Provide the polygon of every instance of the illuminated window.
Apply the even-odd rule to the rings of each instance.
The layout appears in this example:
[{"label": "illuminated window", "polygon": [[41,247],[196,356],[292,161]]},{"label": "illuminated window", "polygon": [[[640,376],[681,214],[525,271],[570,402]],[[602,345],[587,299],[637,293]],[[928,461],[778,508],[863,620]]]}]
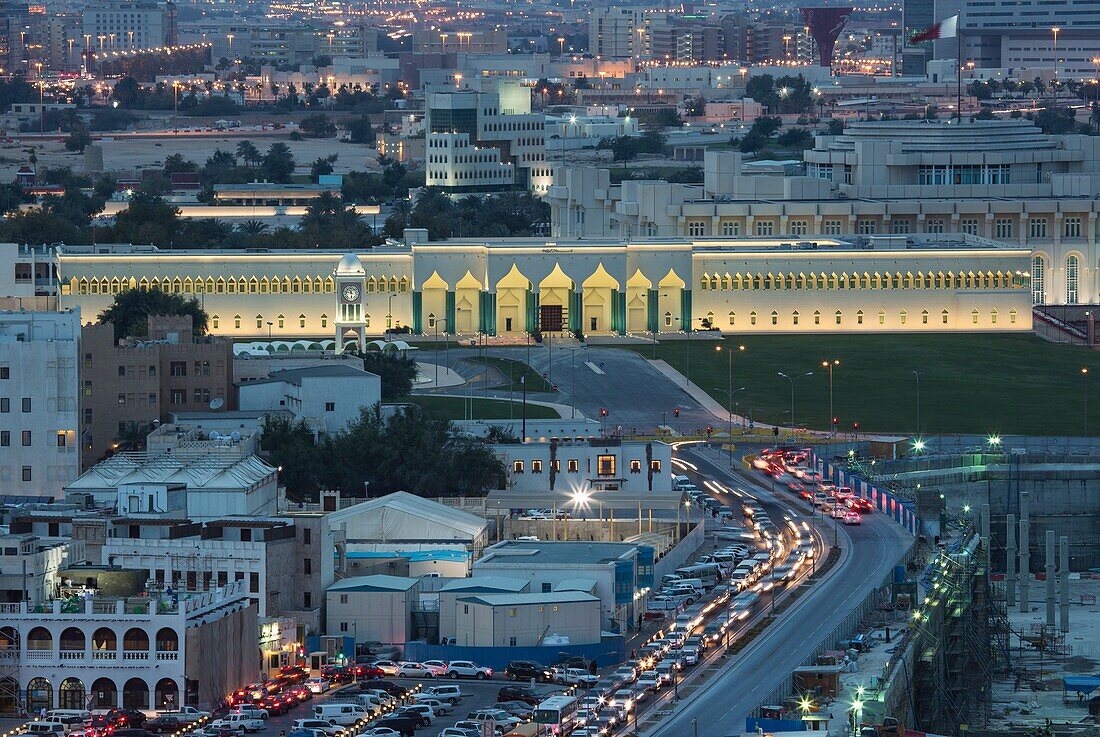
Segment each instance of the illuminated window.
[{"label": "illuminated window", "polygon": [[513,462],[513,474],[520,474],[524,473],[524,461],[518,460]]},{"label": "illuminated window", "polygon": [[575,473],[579,472],[579,461],[576,459],[571,459],[567,461],[567,471],[570,473]]},{"label": "illuminated window", "polygon": [[1078,301],[1078,283],[1079,261],[1077,255],[1069,255],[1066,260],[1066,300],[1068,304],[1076,304]]},{"label": "illuminated window", "polygon": [[601,477],[614,477],[616,473],[616,457],[612,454],[602,454],[597,457],[597,475]]},{"label": "illuminated window", "polygon": [[642,465],[640,460],[630,460],[630,473],[640,473],[642,469]]},{"label": "illuminated window", "polygon": [[531,472],[534,474],[542,473],[543,469],[543,464],[542,460],[535,459],[531,461]]}]

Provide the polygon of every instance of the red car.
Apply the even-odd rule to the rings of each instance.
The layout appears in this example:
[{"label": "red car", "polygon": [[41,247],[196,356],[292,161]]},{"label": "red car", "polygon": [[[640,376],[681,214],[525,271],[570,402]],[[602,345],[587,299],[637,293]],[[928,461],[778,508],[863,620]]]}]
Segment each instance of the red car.
[{"label": "red car", "polygon": [[386,675],[383,670],[374,664],[369,663],[365,664],[358,664],[354,667],[353,672],[357,678],[370,680],[382,678]]},{"label": "red car", "polygon": [[289,693],[300,701],[306,701],[313,698],[313,694],[306,686],[295,686],[290,689]]},{"label": "red car", "polygon": [[857,497],[852,497],[847,500],[848,508],[860,513],[868,513],[873,511],[874,507],[869,499]]},{"label": "red car", "polygon": [[793,493],[801,493],[805,491],[805,487],[802,483],[795,481],[787,483],[787,489]]}]

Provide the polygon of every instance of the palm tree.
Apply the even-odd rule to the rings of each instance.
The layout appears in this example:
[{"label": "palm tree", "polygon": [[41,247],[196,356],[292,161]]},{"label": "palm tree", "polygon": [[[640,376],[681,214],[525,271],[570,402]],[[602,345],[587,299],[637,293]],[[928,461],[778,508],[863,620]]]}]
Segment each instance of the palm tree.
[{"label": "palm tree", "polygon": [[265,232],[268,228],[267,224],[257,220],[250,219],[240,224],[237,229],[237,232],[253,237],[257,236]]},{"label": "palm tree", "polygon": [[255,166],[263,159],[262,154],[251,140],[243,140],[238,143],[236,147],[236,156],[250,166]]},{"label": "palm tree", "polygon": [[134,451],[141,451],[146,449],[146,439],[149,431],[145,424],[131,421],[126,423],[119,428],[119,432],[115,439],[115,450],[119,452]]}]

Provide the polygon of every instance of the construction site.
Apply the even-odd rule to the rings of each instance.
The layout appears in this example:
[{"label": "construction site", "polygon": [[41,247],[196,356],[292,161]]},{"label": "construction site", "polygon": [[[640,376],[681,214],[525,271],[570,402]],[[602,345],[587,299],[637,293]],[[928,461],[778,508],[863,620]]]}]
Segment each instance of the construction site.
[{"label": "construction site", "polygon": [[1095,568],[1100,522],[1100,493],[1092,493],[1093,483],[1100,483],[1100,458],[1095,466],[1088,454],[1054,459],[1047,452],[980,454],[922,456],[874,462],[858,452],[848,458],[849,471],[917,506],[921,518],[920,552],[910,571],[916,581],[915,599],[901,642],[891,643],[889,628],[868,620],[867,637],[873,652],[882,645],[879,657],[859,656],[859,671],[843,676],[841,692],[849,694],[848,724],[862,724],[863,737],[884,737],[917,733],[1039,736],[1095,730],[1100,713],[1100,572]]}]

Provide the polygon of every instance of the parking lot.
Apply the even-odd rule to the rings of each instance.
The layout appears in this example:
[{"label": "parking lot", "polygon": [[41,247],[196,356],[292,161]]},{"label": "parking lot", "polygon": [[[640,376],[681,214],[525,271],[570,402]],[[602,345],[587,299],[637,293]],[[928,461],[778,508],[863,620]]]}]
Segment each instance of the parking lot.
[{"label": "parking lot", "polygon": [[[498,690],[512,683],[501,678],[488,680],[468,680],[388,678],[384,680],[408,687],[439,685],[459,685],[464,696],[459,704],[441,718],[433,720],[430,726],[417,731],[417,737],[434,737],[475,710],[493,707],[497,702]],[[260,734],[264,737],[273,737],[289,734],[295,720],[313,718],[315,705],[349,700],[360,691],[357,683],[339,686],[313,698],[281,715],[271,715],[266,722],[266,729]],[[538,694],[549,696],[563,691],[562,687],[540,684],[537,688]]]}]

